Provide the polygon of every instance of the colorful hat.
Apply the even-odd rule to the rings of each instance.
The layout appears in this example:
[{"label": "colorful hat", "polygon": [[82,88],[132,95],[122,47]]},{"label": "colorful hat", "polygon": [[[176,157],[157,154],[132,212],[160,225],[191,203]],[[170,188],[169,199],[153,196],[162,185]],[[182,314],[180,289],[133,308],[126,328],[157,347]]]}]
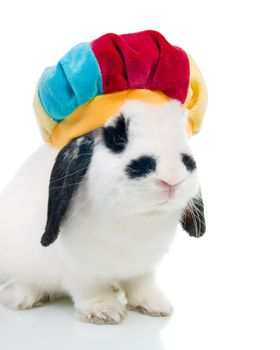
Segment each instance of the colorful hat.
[{"label": "colorful hat", "polygon": [[43,138],[50,145],[61,148],[72,139],[97,128],[103,125],[110,116],[116,115],[123,104],[129,99],[139,100],[153,104],[160,104],[172,99],[179,100],[189,111],[187,126],[189,133],[194,134],[199,131],[207,102],[207,92],[203,78],[192,57],[180,48],[172,45],[158,32],[149,30],[137,33],[120,35],[112,34],[107,34],[89,43],[81,43],[75,46],[60,59],[56,66],[49,67],[45,69],[39,81],[34,100],[34,108]]}]

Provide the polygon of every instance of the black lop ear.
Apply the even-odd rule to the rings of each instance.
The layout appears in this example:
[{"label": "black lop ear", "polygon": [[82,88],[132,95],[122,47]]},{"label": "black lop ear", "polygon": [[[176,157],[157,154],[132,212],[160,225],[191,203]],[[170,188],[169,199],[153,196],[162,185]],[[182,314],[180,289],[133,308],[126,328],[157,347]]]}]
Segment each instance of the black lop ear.
[{"label": "black lop ear", "polygon": [[60,226],[65,216],[72,198],[77,191],[80,183],[83,179],[91,162],[94,146],[94,138],[92,133],[89,133],[73,140],[64,147],[58,154],[54,165],[51,174],[49,186],[49,192],[47,220],[45,231],[41,239],[41,243],[43,246],[47,246],[54,242],[58,237]]},{"label": "black lop ear", "polygon": [[204,210],[204,206],[201,193],[199,190],[199,193],[187,204],[186,208],[185,208],[180,221],[182,226],[184,230],[188,232],[190,236],[193,236],[198,238],[202,236],[205,233],[206,229]]}]

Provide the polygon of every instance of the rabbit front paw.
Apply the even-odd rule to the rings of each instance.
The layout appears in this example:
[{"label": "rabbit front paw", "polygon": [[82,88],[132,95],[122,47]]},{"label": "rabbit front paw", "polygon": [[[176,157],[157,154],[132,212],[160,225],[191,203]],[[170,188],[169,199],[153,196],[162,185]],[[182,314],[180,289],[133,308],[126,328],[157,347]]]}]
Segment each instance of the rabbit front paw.
[{"label": "rabbit front paw", "polygon": [[90,300],[84,302],[80,302],[80,303],[76,305],[76,312],[77,316],[81,321],[86,322],[97,324],[117,324],[121,323],[125,316],[126,312],[124,308],[117,299],[113,298],[100,297],[98,298],[94,298]]},{"label": "rabbit front paw", "polygon": [[143,314],[158,317],[162,317],[167,316],[171,314],[173,310],[173,308],[167,299],[161,291],[157,289],[150,289],[152,290],[147,290],[140,292],[136,291],[128,296],[128,301],[127,308],[130,310],[142,313]]}]

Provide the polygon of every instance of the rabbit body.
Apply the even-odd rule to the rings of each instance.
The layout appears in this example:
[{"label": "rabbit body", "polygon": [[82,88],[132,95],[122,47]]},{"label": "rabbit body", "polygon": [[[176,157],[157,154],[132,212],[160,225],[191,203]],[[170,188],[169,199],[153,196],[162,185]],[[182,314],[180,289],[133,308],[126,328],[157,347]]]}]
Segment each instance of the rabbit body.
[{"label": "rabbit body", "polygon": [[[179,103],[172,101],[163,106],[149,106],[143,103],[130,101],[123,107],[121,114],[126,122],[124,130],[119,122],[118,131],[116,124],[117,117],[112,117],[103,128],[98,129],[85,138],[74,140],[71,146],[62,151],[43,145],[25,162],[0,197],[0,279],[5,282],[0,291],[0,302],[14,309],[28,308],[41,303],[47,298],[66,294],[72,298],[78,315],[82,320],[97,323],[118,323],[125,317],[125,307],[116,297],[112,289],[112,285],[119,285],[126,294],[128,308],[152,315],[161,316],[170,314],[172,307],[155,283],[155,268],[168,249],[176,231],[176,227],[188,202],[198,194],[199,184],[196,168],[191,168],[191,158],[183,163],[179,152],[190,154],[187,135],[183,127],[186,115]],[[71,167],[75,159],[88,159],[85,175],[78,178],[72,174],[82,172],[83,168],[76,170]],[[62,208],[58,224],[56,216],[63,198],[68,198],[66,213]],[[167,194],[162,184],[170,183],[169,188],[177,186],[175,195]],[[63,197],[61,202],[52,204],[52,192]],[[62,177],[52,178],[56,166]],[[82,146],[92,141],[92,152]],[[46,239],[41,241],[44,246],[39,243],[44,230]],[[48,239],[58,226],[53,239]],[[121,142],[115,140],[121,133]]]}]

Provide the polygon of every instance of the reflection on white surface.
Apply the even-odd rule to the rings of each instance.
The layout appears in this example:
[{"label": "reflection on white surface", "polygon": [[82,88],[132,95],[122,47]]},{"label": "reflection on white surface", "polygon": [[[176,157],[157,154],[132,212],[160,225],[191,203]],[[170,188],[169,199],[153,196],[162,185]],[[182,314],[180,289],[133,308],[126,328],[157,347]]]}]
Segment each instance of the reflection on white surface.
[{"label": "reflection on white surface", "polygon": [[133,312],[129,312],[123,323],[119,325],[103,326],[83,323],[75,319],[72,304],[67,300],[60,300],[36,309],[24,311],[12,311],[0,306],[0,320],[1,324],[0,333],[0,338],[1,344],[5,344],[4,349],[16,349],[20,346],[21,349],[55,349],[61,347],[67,349],[94,349],[103,350],[110,349],[137,350],[144,349],[163,350],[164,348],[161,339],[161,331],[168,323],[170,318],[154,318],[137,314]]}]

